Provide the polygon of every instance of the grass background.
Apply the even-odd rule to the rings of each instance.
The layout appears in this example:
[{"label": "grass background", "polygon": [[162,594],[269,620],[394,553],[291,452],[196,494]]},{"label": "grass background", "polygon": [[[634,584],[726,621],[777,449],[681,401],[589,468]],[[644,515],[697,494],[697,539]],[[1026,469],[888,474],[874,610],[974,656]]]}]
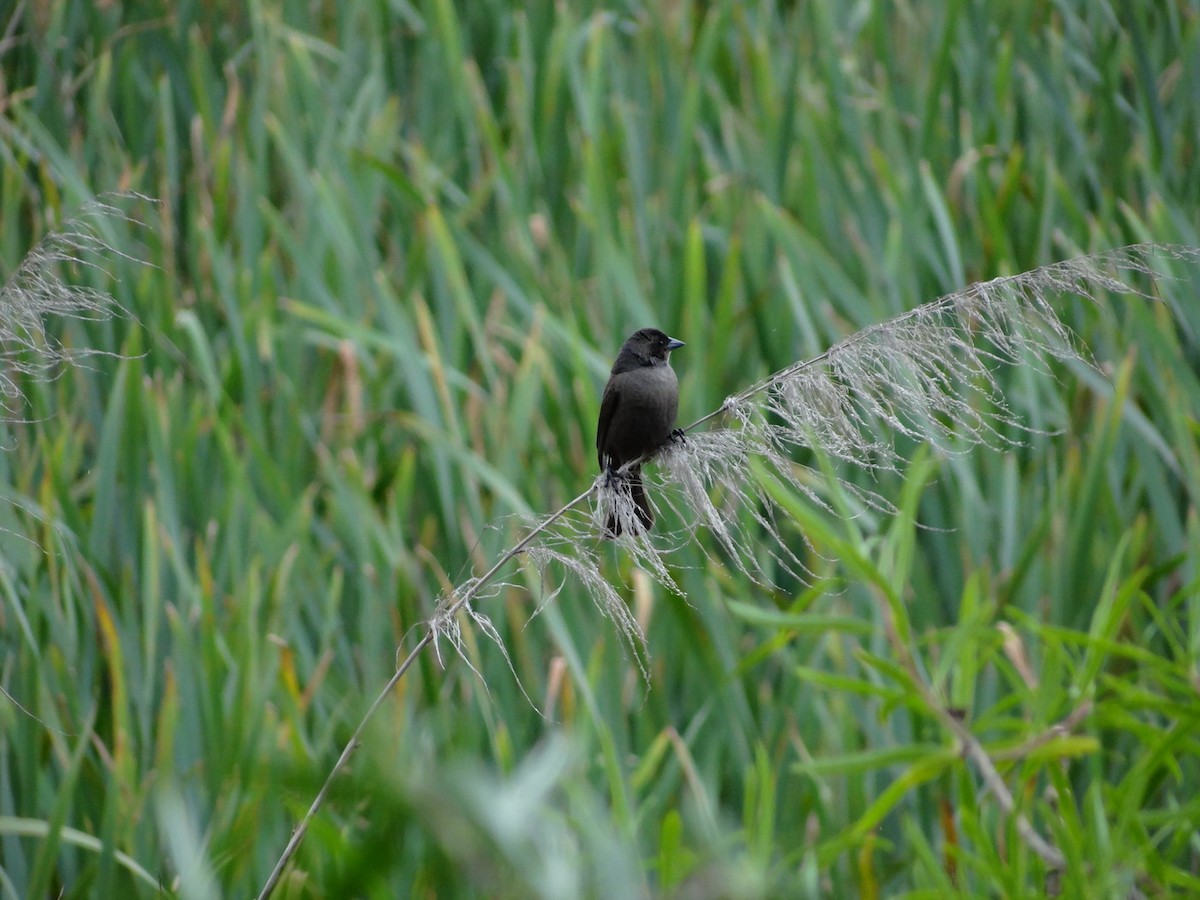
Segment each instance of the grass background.
[{"label": "grass background", "polygon": [[[349,735],[440,595],[521,535],[520,514],[550,511],[594,477],[593,428],[606,369],[627,332],[653,323],[689,342],[676,357],[684,422],[708,412],[733,390],[862,328],[975,281],[1142,239],[1200,245],[1200,6],[1195,2],[706,3],[264,2],[64,3],[9,4],[0,19],[0,277],[6,278],[39,237],[95,192],[130,188],[162,200],[137,210],[147,228],[109,223],[112,245],[153,265],[111,259],[109,288],[129,316],[57,326],[66,345],[110,351],[47,382],[29,381],[5,428],[0,519],[0,897],[245,896],[257,891]],[[914,447],[912,467],[871,485],[900,506],[899,516],[825,517],[773,486],[813,545],[814,583],[764,590],[685,545],[671,559],[686,605],[610,552],[606,562],[648,632],[650,682],[575,584],[528,624],[540,587],[520,566],[488,608],[512,659],[468,630],[466,659],[425,655],[381,712],[284,880],[286,896],[1035,896],[1055,886],[913,684],[906,658],[990,751],[1023,811],[1069,860],[1059,886],[1066,897],[1200,894],[1200,555],[1196,280],[1160,284],[1161,305],[1117,296],[1098,310],[1064,297],[1058,307],[1101,365],[1000,373],[1032,428],[1021,449],[939,458]]]}]

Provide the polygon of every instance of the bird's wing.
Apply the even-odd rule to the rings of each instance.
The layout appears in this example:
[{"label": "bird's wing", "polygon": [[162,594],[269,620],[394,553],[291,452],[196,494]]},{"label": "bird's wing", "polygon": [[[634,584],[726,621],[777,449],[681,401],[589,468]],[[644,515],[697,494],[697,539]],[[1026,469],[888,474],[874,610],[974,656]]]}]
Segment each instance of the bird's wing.
[{"label": "bird's wing", "polygon": [[598,453],[598,461],[602,471],[605,467],[604,454],[609,427],[615,415],[620,402],[620,389],[610,380],[604,391],[597,427],[596,445]]}]

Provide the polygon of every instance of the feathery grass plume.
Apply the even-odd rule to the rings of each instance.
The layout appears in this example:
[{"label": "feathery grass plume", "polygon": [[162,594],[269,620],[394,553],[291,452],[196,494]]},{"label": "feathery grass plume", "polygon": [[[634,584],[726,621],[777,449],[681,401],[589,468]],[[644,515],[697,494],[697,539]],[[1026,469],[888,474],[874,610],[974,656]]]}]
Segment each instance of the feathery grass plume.
[{"label": "feathery grass plume", "polygon": [[[649,649],[643,633],[631,609],[614,584],[602,573],[599,553],[600,545],[594,537],[602,533],[607,513],[598,506],[591,515],[563,518],[561,528],[547,535],[526,550],[527,559],[543,584],[550,582],[554,570],[573,577],[585,590],[597,608],[616,628],[633,655],[644,678],[648,678]],[[648,560],[659,567],[650,570],[659,580],[678,592],[662,564],[661,556],[653,555]],[[557,585],[546,590],[533,614],[535,616],[558,596],[565,582],[560,580]],[[627,512],[633,516],[635,508],[632,498],[627,496]],[[640,541],[631,538],[634,549],[643,546]]]},{"label": "feathery grass plume", "polygon": [[[867,471],[895,471],[903,461],[897,438],[928,444],[949,455],[981,445],[1000,448],[1021,444],[1020,435],[1032,430],[1010,406],[996,374],[999,367],[1018,364],[1048,374],[1051,360],[1076,360],[1094,367],[1093,360],[1052,306],[1052,299],[1069,294],[1097,303],[1105,292],[1151,297],[1150,288],[1136,283],[1137,277],[1170,277],[1163,267],[1171,261],[1200,262],[1200,247],[1139,244],[1056,263],[1021,274],[972,285],[850,336],[817,357],[794,364],[728,398],[720,408],[687,427],[687,440],[665,446],[648,478],[657,484],[650,495],[677,509],[682,520],[707,529],[744,574],[763,582],[768,576],[759,558],[765,553],[787,573],[802,579],[811,574],[787,547],[776,526],[774,505],[757,484],[750,460],[757,460],[821,510],[835,512],[817,489],[826,475],[796,460],[797,450],[808,450]],[[838,488],[863,508],[888,513],[894,508],[887,498],[844,479],[838,479]],[[644,539],[633,546],[640,561],[650,557],[654,571],[662,571],[662,548]],[[629,500],[599,483],[597,507],[630,506]],[[723,414],[734,421],[730,427],[695,431]],[[747,509],[758,529],[748,530],[739,524],[739,510]]]},{"label": "feathery grass plume", "polygon": [[[651,497],[675,510],[685,529],[678,533],[636,529],[636,510],[624,481],[599,475],[589,490],[535,526],[500,563],[523,553],[538,573],[548,579],[551,567],[576,579],[638,655],[640,666],[647,651],[644,636],[616,588],[600,570],[599,549],[607,545],[603,524],[611,514],[628,526],[615,541],[664,587],[683,596],[665,561],[673,548],[707,530],[733,566],[763,585],[773,580],[767,560],[789,575],[810,581],[812,573],[781,536],[775,507],[753,473],[756,462],[826,512],[837,513],[819,489],[826,474],[797,460],[797,451],[807,450],[867,471],[895,471],[904,460],[897,439],[929,444],[945,453],[963,453],[978,445],[999,448],[1021,444],[1019,434],[1031,431],[1005,398],[996,370],[1004,365],[1023,365],[1048,374],[1051,360],[1076,360],[1094,366],[1089,354],[1054,309],[1052,299],[1069,294],[1097,303],[1105,292],[1151,297],[1149,286],[1139,286],[1136,277],[1170,277],[1164,266],[1171,261],[1200,262],[1200,248],[1146,243],[1097,253],[972,285],[849,336],[818,357],[795,363],[726,399],[722,406],[683,429],[687,437],[664,446],[644,476],[656,485]],[[888,514],[894,509],[888,498],[840,477],[837,488],[860,508]],[[574,507],[591,497],[591,515],[569,516]],[[697,430],[722,415],[733,420],[731,426]],[[429,625],[437,633],[450,621],[442,610]],[[755,527],[742,523],[743,510]],[[647,462],[635,459],[625,469]]]},{"label": "feathery grass plume", "polygon": [[[141,226],[142,222],[123,207],[156,202],[137,194],[111,194],[91,201],[45,236],[27,252],[0,289],[0,417],[10,422],[17,418],[25,400],[20,378],[53,379],[65,364],[79,364],[84,357],[107,353],[90,347],[68,347],[46,328],[46,317],[99,320],[124,311],[108,291],[68,281],[66,271],[88,269],[111,277],[114,257],[145,265],[145,261],[119,249],[103,233],[106,222],[121,221]],[[7,497],[4,502],[16,504],[41,521],[44,515],[32,500]],[[50,728],[2,687],[0,692],[24,714]],[[35,541],[25,535],[4,529],[5,534],[34,545]],[[7,566],[7,560],[0,557],[0,567]]]},{"label": "feathery grass plume", "polygon": [[100,321],[114,314],[128,314],[107,290],[73,282],[70,273],[90,270],[106,278],[115,277],[111,266],[116,258],[144,265],[146,261],[118,248],[104,230],[115,221],[139,226],[144,224],[129,208],[156,201],[134,193],[109,194],[90,201],[46,235],[26,254],[0,290],[0,405],[14,414],[24,400],[16,375],[51,379],[63,364],[78,364],[86,357],[106,353],[89,347],[68,347],[46,328],[46,317]]}]

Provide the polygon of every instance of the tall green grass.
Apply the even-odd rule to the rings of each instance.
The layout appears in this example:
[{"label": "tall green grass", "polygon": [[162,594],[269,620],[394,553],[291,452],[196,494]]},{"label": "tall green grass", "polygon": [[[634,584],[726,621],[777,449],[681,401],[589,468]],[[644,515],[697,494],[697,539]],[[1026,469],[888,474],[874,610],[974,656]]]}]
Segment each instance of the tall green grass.
[{"label": "tall green grass", "polygon": [[[148,228],[111,222],[110,244],[152,265],[110,259],[121,317],[57,325],[66,345],[110,352],[48,381],[28,380],[5,428],[0,525],[0,896],[243,896],[257,891],[364,710],[443,593],[520,536],[522,515],[554,509],[594,477],[593,428],[606,366],[629,330],[654,323],[689,342],[676,358],[686,422],[763,374],[968,282],[1142,239],[1200,245],[1200,6],[1191,1],[1127,7],[964,0],[939,7],[822,3],[411,3],[18,4],[0,23],[0,277],[6,277],[39,237],[95,192],[131,188],[162,200],[139,211]],[[763,589],[685,545],[672,558],[687,604],[610,554],[652,652],[647,684],[616,634],[572,584],[534,619],[528,593],[506,590],[488,608],[512,660],[468,630],[466,659],[426,654],[389,701],[302,847],[283,888],[288,896],[1036,896],[1060,881],[1064,897],[1200,893],[1197,673],[1200,669],[1200,557],[1196,279],[1183,271],[1154,304],[1118,296],[1099,311],[1064,298],[1061,309],[1100,366],[1000,373],[1031,429],[1018,450],[936,458],[914,448],[911,469],[870,482],[900,514],[827,517],[770,482],[815,570],[812,582]],[[992,757],[1022,814],[1066,856],[1066,871],[1050,877],[944,723],[952,707]],[[549,591],[518,566],[509,580]]]}]

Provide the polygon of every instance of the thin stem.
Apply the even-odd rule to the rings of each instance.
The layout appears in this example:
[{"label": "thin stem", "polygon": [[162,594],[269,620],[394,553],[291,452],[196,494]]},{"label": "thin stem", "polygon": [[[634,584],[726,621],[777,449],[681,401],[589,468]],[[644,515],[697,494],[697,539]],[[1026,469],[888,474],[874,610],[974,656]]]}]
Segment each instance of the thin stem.
[{"label": "thin stem", "polygon": [[942,722],[953,732],[963,747],[965,755],[973,761],[984,782],[994,795],[1005,813],[1012,816],[1018,833],[1031,850],[1053,869],[1063,869],[1066,865],[1066,860],[1061,851],[1040,835],[1024,814],[1017,809],[1015,801],[1003,779],[999,774],[991,758],[980,742],[964,724],[951,712],[935,702],[933,706]]},{"label": "thin stem", "polygon": [[1065,867],[1066,861],[1061,851],[1041,835],[1023,813],[1017,809],[1016,802],[985,748],[956,713],[943,704],[918,667],[908,645],[901,636],[887,602],[881,605],[886,634],[901,664],[920,693],[926,705],[955,736],[962,747],[964,756],[972,761],[980,776],[1007,815],[1013,816],[1017,831],[1028,847],[1050,867],[1057,870]]},{"label": "thin stem", "polygon": [[277,886],[286,867],[299,848],[313,819],[324,804],[335,778],[346,766],[359,745],[367,724],[415,661],[419,654],[433,642],[438,632],[437,620],[451,617],[474,597],[482,587],[491,581],[505,565],[527,548],[535,538],[569,511],[592,495],[596,489],[596,481],[589,488],[537,525],[519,542],[499,557],[492,567],[471,583],[442,611],[436,614],[427,631],[401,664],[367,710],[304,816],[294,830],[290,839],[258,896],[258,900],[267,900]]},{"label": "thin stem", "polygon": [[298,849],[313,819],[324,803],[335,778],[346,765],[358,746],[367,724],[419,655],[433,640],[434,631],[430,628],[401,664],[383,689],[374,700],[350,738],[305,815],[294,830],[292,836],[259,894],[257,900],[266,900],[276,887],[287,865]]},{"label": "thin stem", "polygon": [[406,657],[384,688],[374,700],[347,743],[317,794],[308,810],[293,831],[292,836],[262,889],[258,895],[258,900],[266,900],[274,891],[290,861],[308,832],[308,826],[324,804],[335,779],[359,748],[359,744],[368,722],[386,698],[400,681],[421,652],[433,642],[433,629],[429,629]]}]

